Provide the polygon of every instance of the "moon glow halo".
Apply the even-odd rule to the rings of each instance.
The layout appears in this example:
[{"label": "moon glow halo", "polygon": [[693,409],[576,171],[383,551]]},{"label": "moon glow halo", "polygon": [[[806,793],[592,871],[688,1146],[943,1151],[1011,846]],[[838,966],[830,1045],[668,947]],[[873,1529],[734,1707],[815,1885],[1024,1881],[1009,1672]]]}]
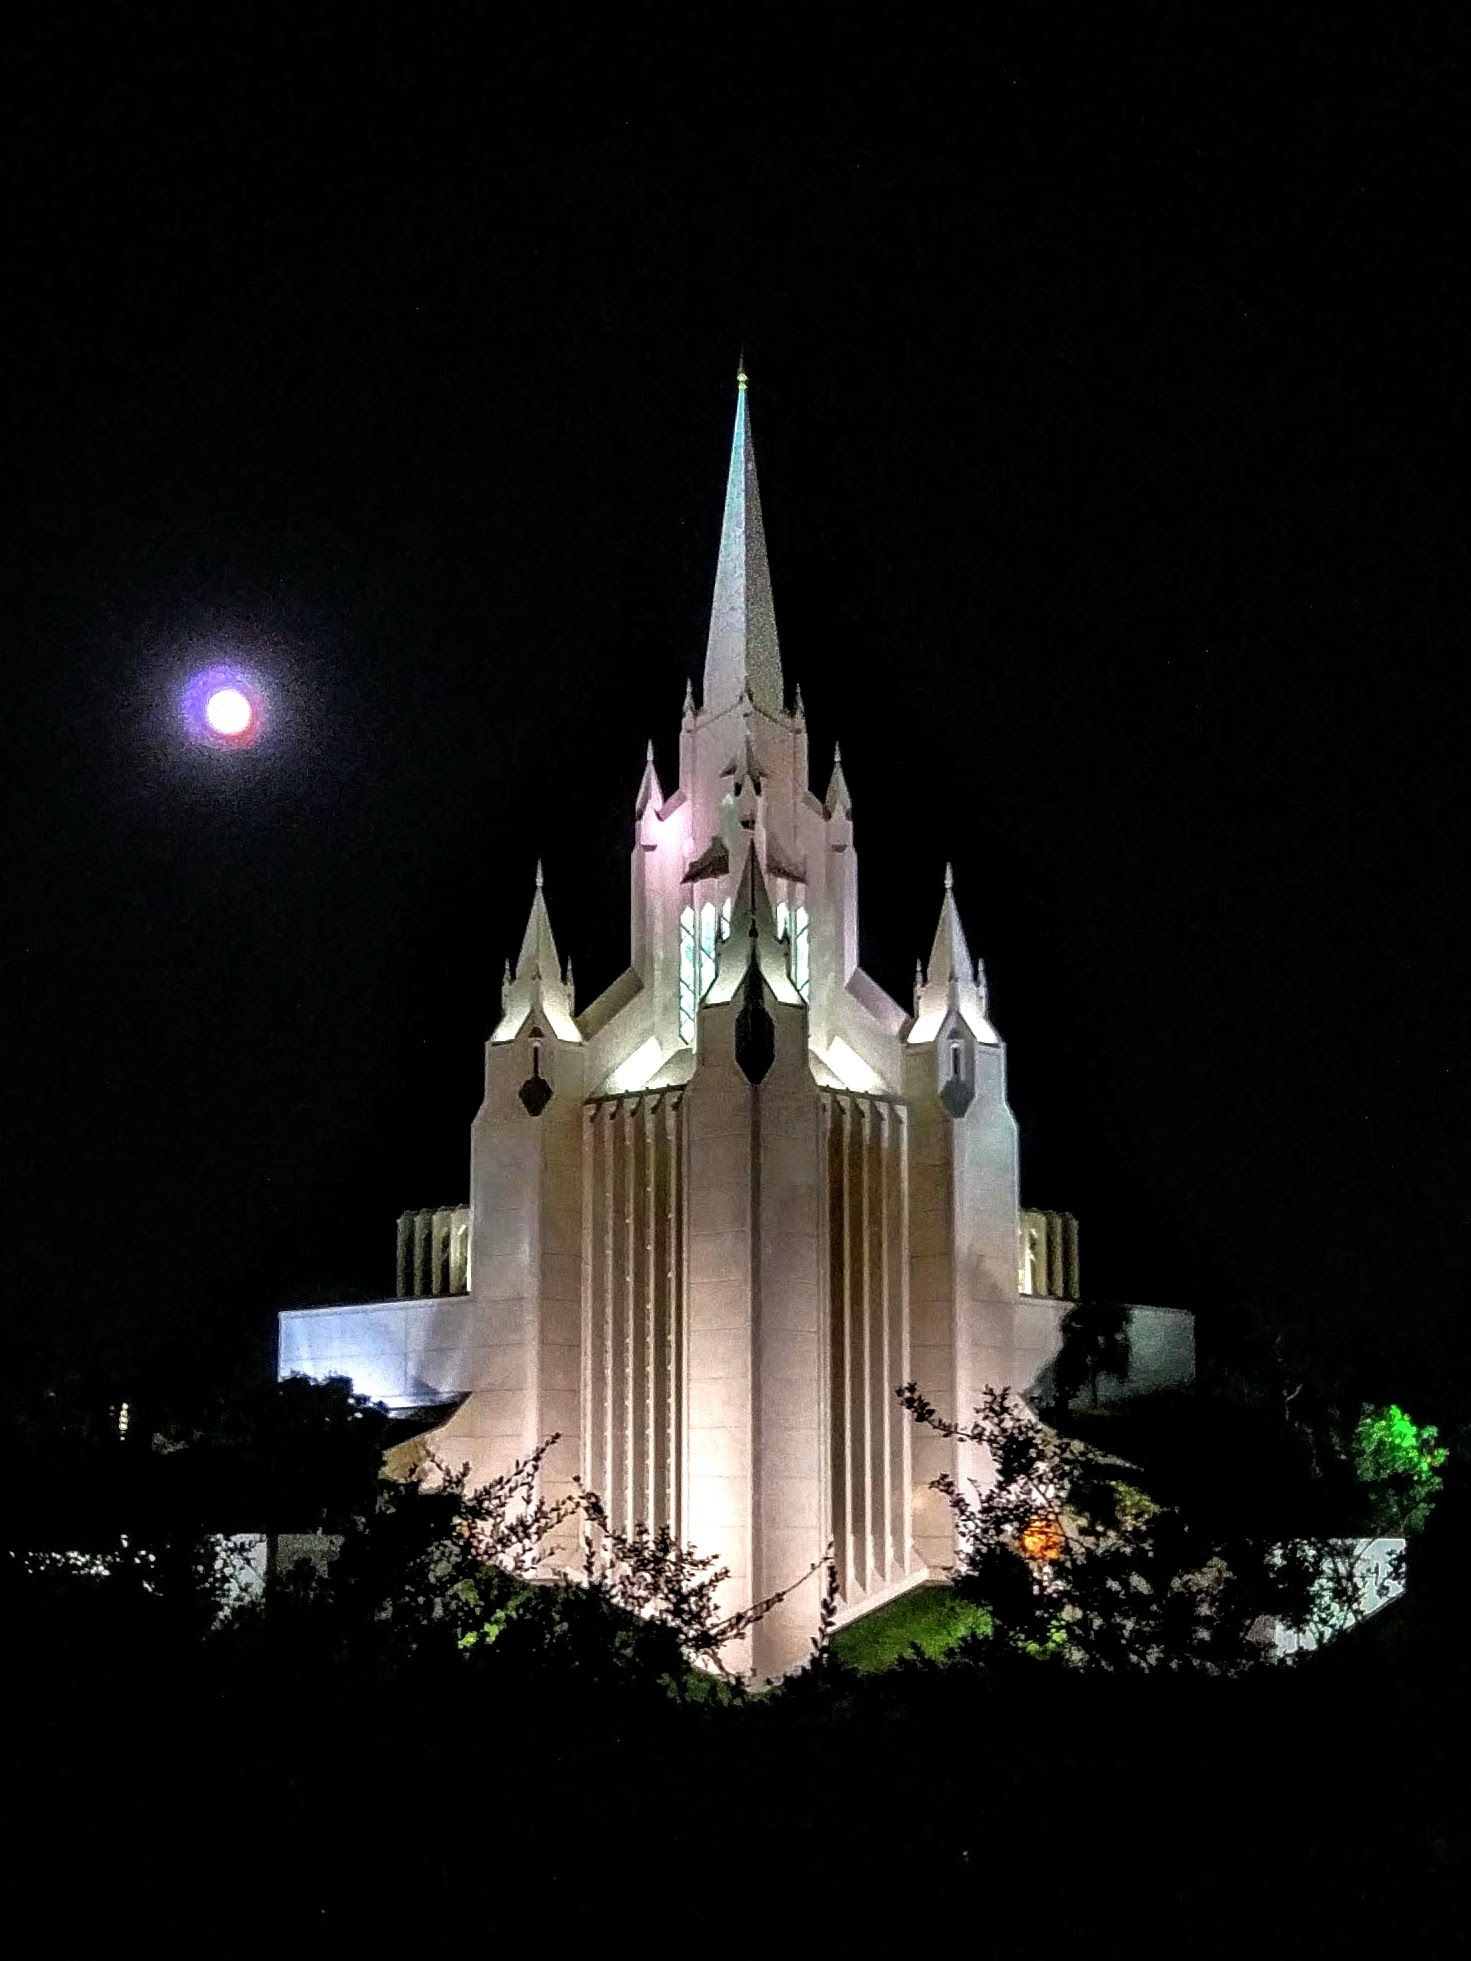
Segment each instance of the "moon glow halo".
[{"label": "moon glow halo", "polygon": [[185,729],[193,741],[218,748],[241,748],[251,746],[261,734],[265,718],[266,702],[264,692],[254,676],[234,665],[216,665],[193,674],[184,688],[180,706]]}]

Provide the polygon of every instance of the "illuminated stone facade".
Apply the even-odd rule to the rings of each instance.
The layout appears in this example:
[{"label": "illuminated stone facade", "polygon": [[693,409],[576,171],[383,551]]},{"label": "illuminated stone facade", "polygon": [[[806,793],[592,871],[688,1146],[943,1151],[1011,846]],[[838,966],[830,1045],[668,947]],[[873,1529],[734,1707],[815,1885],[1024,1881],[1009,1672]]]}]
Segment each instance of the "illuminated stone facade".
[{"label": "illuminated stone facade", "polygon": [[[1040,1243],[1025,1239],[1019,1210],[1016,1124],[1007,1103],[1005,1061],[946,868],[933,947],[906,1009],[858,967],[858,893],[852,803],[836,756],[824,796],[811,791],[802,698],[787,704],[742,377],[701,700],[685,695],[677,785],[666,795],[649,752],[633,811],[630,966],[580,1014],[554,941],[540,870],[524,937],[486,1053],[485,1098],[472,1128],[468,1266],[455,1254],[463,1213],[405,1215],[399,1240],[401,1301],[282,1316],[281,1370],[349,1374],[360,1389],[402,1408],[461,1398],[430,1439],[440,1457],[489,1477],[555,1431],[549,1485],[582,1475],[620,1523],[665,1523],[728,1566],[733,1604],[783,1589],[834,1545],[845,1618],[943,1571],[953,1554],[948,1514],[929,1481],[954,1466],[952,1447],[905,1420],[893,1392],[912,1377],[943,1411],[967,1413],[988,1384],[1031,1385],[1056,1353],[1064,1302],[1042,1295]],[[801,1660],[815,1625],[819,1587],[809,1580],[755,1630],[752,1652],[731,1658],[765,1676]],[[1058,1241],[1058,1272],[1077,1272],[1076,1230]]]}]

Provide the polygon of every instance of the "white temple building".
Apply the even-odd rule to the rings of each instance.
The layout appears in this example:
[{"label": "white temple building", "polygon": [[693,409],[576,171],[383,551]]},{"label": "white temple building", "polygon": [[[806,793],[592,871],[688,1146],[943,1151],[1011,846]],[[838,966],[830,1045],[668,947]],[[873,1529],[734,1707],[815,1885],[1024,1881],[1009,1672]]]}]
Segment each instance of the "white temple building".
[{"label": "white temple building", "polygon": [[[649,752],[633,810],[630,958],[626,972],[580,1013],[555,940],[540,868],[521,945],[486,1052],[484,1099],[470,1133],[470,1203],[400,1221],[398,1299],[280,1316],[280,1374],[340,1375],[395,1410],[444,1409],[428,1447],[479,1482],[558,1433],[546,1472],[552,1490],[580,1474],[621,1524],[662,1522],[728,1567],[732,1605],[778,1592],[834,1548],[844,1620],[944,1572],[953,1556],[949,1511],[929,1481],[953,1465],[954,1448],[906,1418],[894,1390],[911,1378],[943,1412],[967,1415],[987,1385],[1035,1386],[1058,1351],[1062,1316],[1080,1293],[1076,1221],[1020,1208],[1017,1125],[1007,1102],[1006,1058],[947,870],[936,865],[937,931],[908,1008],[894,1000],[858,966],[858,890],[852,802],[836,755],[824,794],[812,792],[801,694],[788,704],[772,600],[746,389],[741,375],[701,698],[686,690],[676,785],[666,795]],[[1134,1309],[1130,1392],[1187,1383],[1194,1371],[1190,1316]],[[737,1664],[768,1677],[806,1658],[820,1597],[814,1578],[759,1624]]]}]

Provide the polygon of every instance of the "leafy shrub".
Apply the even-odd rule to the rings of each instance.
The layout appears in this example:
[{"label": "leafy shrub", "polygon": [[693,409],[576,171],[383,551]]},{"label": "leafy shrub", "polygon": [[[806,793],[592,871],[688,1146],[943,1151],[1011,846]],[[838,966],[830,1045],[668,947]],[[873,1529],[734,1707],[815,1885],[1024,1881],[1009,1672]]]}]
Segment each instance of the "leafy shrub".
[{"label": "leafy shrub", "polygon": [[1448,1459],[1448,1449],[1438,1442],[1438,1429],[1432,1425],[1417,1425],[1398,1404],[1378,1408],[1364,1405],[1354,1433],[1353,1454],[1357,1477],[1373,1491],[1380,1529],[1414,1531],[1422,1529],[1443,1486],[1442,1470]]}]

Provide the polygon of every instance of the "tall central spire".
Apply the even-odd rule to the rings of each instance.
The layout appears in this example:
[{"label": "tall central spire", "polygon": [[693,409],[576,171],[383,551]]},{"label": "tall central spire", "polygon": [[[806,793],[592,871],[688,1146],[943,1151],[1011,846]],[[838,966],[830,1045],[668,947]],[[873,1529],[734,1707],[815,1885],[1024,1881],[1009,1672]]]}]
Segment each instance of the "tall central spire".
[{"label": "tall central spire", "polygon": [[746,686],[757,706],[773,714],[784,713],[784,689],[747,404],[747,382],[743,367],[737,378],[738,394],[723,524],[703,682],[703,708],[706,713],[735,705]]}]

